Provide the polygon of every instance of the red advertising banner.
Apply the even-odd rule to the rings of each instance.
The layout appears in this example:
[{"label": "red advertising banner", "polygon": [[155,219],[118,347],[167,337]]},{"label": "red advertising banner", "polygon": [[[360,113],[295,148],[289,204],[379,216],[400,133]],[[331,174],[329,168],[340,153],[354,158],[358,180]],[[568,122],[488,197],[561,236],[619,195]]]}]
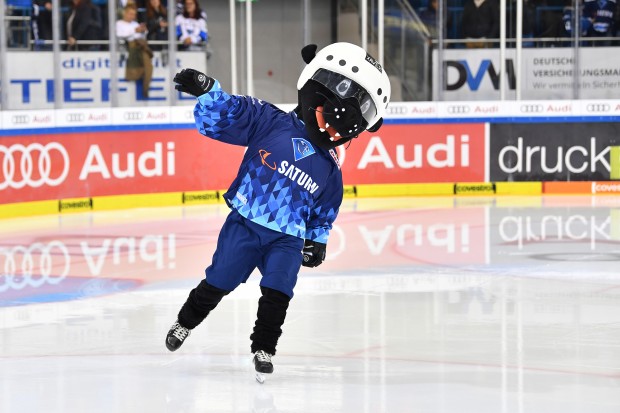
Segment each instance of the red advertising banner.
[{"label": "red advertising banner", "polygon": [[82,197],[145,193],[171,192],[227,188],[234,178],[243,154],[244,148],[223,143],[201,136],[194,129],[182,130],[166,130],[48,134],[2,138],[0,142],[0,164],[3,168],[0,178],[0,203],[8,203]]},{"label": "red advertising banner", "polygon": [[[3,137],[0,141],[0,203],[9,203],[113,195],[226,189],[234,179],[245,148],[226,144],[201,136],[193,129],[60,133],[37,134],[13,137]],[[385,125],[378,133],[364,134],[346,149],[339,147],[345,184],[441,182],[483,182],[485,175],[485,147],[484,124]]]},{"label": "red advertising banner", "polygon": [[402,183],[459,182],[485,182],[485,127],[483,122],[478,124],[435,124],[385,125],[376,133],[365,133],[351,143],[343,157],[343,149],[339,151],[345,184]]}]

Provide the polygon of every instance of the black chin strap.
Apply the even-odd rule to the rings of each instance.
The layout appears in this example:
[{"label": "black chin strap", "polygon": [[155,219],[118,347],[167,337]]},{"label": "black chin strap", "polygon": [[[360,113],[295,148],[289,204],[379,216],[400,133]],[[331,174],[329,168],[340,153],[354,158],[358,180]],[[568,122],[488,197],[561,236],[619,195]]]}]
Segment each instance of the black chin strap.
[{"label": "black chin strap", "polygon": [[359,135],[356,136],[352,138],[348,141],[348,145],[346,146],[345,150],[349,150],[348,149],[350,146],[353,140],[359,137]]}]

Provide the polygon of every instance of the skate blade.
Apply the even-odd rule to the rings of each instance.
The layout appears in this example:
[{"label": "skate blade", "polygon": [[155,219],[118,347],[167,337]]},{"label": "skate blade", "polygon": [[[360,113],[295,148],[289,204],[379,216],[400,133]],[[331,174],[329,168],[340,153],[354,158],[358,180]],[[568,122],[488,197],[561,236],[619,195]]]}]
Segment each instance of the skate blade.
[{"label": "skate blade", "polygon": [[265,381],[265,373],[256,372],[255,375],[256,381],[261,384],[263,384]]}]

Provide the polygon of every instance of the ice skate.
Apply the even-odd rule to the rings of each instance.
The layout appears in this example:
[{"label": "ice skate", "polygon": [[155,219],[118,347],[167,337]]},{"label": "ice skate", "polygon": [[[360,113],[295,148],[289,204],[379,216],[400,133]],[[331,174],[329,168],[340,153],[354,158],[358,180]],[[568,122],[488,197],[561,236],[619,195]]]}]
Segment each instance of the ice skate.
[{"label": "ice skate", "polygon": [[265,382],[265,374],[269,374],[273,373],[273,364],[271,363],[271,359],[272,355],[262,350],[258,350],[254,355],[253,362],[255,367],[256,375],[256,380],[261,384]]},{"label": "ice skate", "polygon": [[167,334],[166,339],[166,346],[169,351],[175,351],[180,348],[184,341],[191,334],[191,330],[184,327],[179,324],[177,320],[171,327]]}]

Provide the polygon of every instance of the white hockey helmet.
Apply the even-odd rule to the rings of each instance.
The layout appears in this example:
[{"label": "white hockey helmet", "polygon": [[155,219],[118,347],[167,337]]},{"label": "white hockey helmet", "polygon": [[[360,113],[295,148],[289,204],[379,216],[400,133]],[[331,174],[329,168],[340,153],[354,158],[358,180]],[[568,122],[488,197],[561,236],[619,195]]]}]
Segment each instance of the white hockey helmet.
[{"label": "white hockey helmet", "polygon": [[391,92],[390,80],[380,64],[362,48],[350,43],[340,42],[326,46],[313,56],[304,56],[307,65],[303,70],[297,82],[297,89],[301,90],[309,80],[314,80],[320,83],[342,98],[354,97],[358,99],[363,116],[367,123],[366,129],[372,130],[374,126],[379,126],[390,100]]}]

